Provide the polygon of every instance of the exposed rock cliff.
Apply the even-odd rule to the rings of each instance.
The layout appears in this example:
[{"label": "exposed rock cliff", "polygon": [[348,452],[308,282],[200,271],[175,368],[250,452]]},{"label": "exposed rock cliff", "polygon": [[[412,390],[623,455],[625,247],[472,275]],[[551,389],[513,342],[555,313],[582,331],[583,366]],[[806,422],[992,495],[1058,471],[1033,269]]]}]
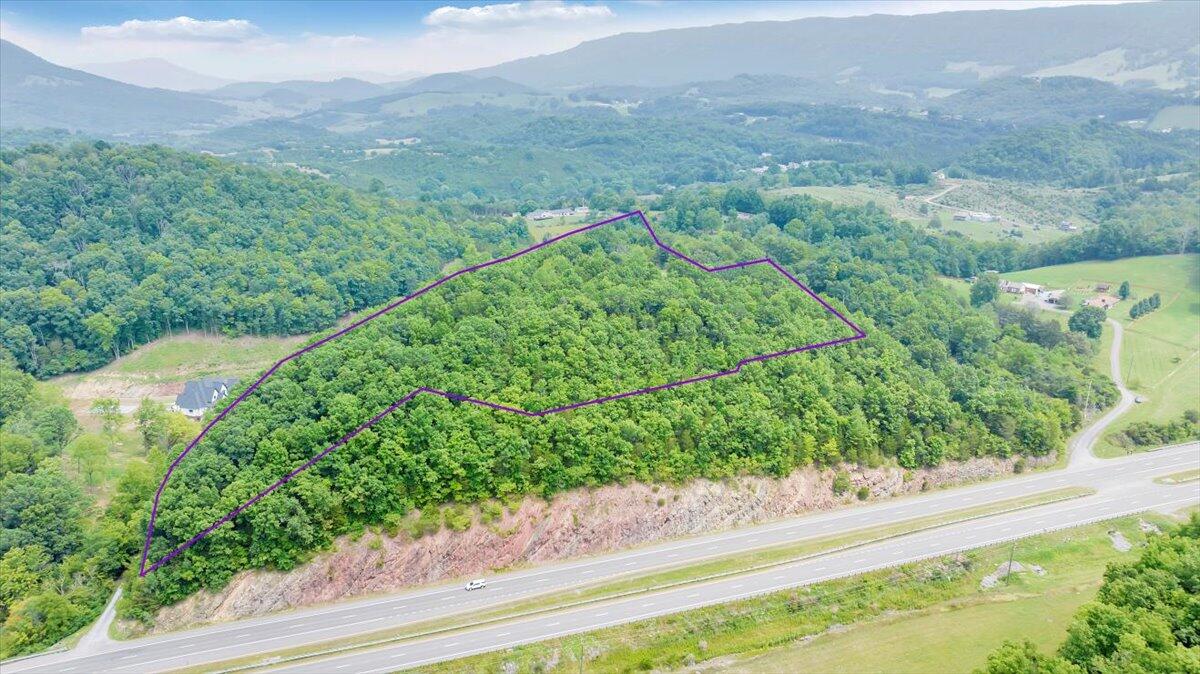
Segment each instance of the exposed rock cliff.
[{"label": "exposed rock cliff", "polygon": [[[851,490],[839,497],[832,492],[835,471],[800,470],[785,478],[741,477],[718,482],[699,480],[678,486],[634,484],[568,492],[547,501],[529,497],[487,525],[476,514],[473,526],[458,532],[447,529],[414,540],[404,533],[394,537],[369,532],[356,540],[341,538],[332,550],[289,572],[243,572],[218,593],[202,592],[159,612],[151,632],[162,632],[194,625],[248,617],[452,578],[477,575],[488,570],[606,552],[636,545],[837,507],[856,500],[856,491],[866,486],[872,500],[917,492],[934,487],[985,479],[1012,472],[1013,461],[982,458],[930,469],[907,471],[893,467],[850,470]],[[126,624],[125,629],[145,630]]]}]

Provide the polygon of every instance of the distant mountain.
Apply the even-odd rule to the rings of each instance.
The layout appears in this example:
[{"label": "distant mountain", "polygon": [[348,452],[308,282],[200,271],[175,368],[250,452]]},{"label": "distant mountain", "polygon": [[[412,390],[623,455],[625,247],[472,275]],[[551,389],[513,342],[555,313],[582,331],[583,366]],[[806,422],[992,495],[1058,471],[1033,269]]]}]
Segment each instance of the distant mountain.
[{"label": "distant mountain", "polygon": [[78,69],[95,75],[142,87],[169,89],[179,91],[193,91],[211,89],[231,83],[232,80],[205,75],[182,67],[161,58],[145,58],[118,62],[83,64]]},{"label": "distant mountain", "polygon": [[318,111],[302,118],[302,122],[324,127],[338,126],[346,121],[348,116],[361,119],[362,115],[388,117],[422,114],[430,110],[485,102],[503,104],[502,97],[512,95],[517,106],[522,107],[535,101],[544,102],[550,98],[527,86],[496,77],[477,77],[460,73],[449,73],[429,76],[400,86],[383,95],[324,106]]},{"label": "distant mountain", "polygon": [[381,95],[389,91],[389,87],[353,78],[342,78],[329,81],[293,80],[278,82],[241,82],[231,84],[205,92],[213,97],[249,100],[266,96],[272,92],[289,92],[304,99],[312,101],[352,101]]},{"label": "distant mountain", "polygon": [[588,42],[559,53],[527,58],[469,72],[478,77],[496,76],[538,88],[616,85],[665,86],[705,80],[725,80],[741,74],[773,74],[919,93],[930,88],[964,89],[997,75],[1076,75],[1123,84],[1140,84],[1166,89],[1195,91],[1200,83],[1200,67],[1195,56],[1200,49],[1196,28],[1200,23],[1200,2],[1155,2],[1123,5],[1092,5],[1022,10],[963,11],[909,16],[881,15],[846,18],[814,18],[781,22],[756,22],[616,35]]},{"label": "distant mountain", "polygon": [[410,93],[454,93],[493,94],[532,94],[538,92],[533,88],[495,76],[477,77],[462,73],[446,73],[433,75],[405,84],[399,90]]},{"label": "distant mountain", "polygon": [[213,125],[236,111],[229,107],[201,96],[162,89],[148,89],[52,64],[9,42],[0,40],[0,126],[7,128],[61,128],[101,134],[145,134],[171,132]]}]

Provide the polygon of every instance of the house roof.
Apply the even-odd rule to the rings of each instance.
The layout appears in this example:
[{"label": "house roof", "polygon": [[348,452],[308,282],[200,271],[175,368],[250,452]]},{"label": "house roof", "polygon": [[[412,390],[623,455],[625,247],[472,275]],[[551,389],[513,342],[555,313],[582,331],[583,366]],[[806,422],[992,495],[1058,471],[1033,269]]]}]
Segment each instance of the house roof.
[{"label": "house roof", "polygon": [[203,409],[211,406],[214,392],[218,392],[222,386],[232,389],[239,380],[235,378],[204,378],[198,380],[186,381],[183,391],[176,397],[175,405],[183,409]]}]

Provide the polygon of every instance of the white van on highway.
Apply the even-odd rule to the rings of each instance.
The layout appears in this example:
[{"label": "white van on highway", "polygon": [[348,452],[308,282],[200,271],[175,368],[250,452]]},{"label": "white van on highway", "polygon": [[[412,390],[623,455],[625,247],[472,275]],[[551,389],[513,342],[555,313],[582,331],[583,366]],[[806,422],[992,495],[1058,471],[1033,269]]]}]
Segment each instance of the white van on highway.
[{"label": "white van on highway", "polygon": [[466,591],[470,591],[484,588],[486,585],[486,581],[481,578],[469,581],[464,588]]}]

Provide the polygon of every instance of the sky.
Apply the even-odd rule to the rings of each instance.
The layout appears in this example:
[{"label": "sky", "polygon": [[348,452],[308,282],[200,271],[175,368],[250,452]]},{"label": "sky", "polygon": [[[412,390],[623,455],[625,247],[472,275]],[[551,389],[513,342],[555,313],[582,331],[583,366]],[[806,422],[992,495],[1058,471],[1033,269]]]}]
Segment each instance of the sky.
[{"label": "sky", "polygon": [[6,0],[0,4],[0,36],[60,65],[71,66],[158,57],[202,74],[236,80],[304,78],[327,79],[334,76],[355,75],[379,81],[420,73],[448,72],[476,68],[533,55],[557,52],[589,40],[619,33],[764,20],[784,20],[818,16],[851,16],[877,13],[911,14],[968,9],[1011,9],[1076,3],[1069,0],[865,0],[857,2],[756,0],[687,2],[672,0],[558,0],[500,3],[472,2],[307,2],[283,0],[270,2],[178,1],[61,2]]}]

